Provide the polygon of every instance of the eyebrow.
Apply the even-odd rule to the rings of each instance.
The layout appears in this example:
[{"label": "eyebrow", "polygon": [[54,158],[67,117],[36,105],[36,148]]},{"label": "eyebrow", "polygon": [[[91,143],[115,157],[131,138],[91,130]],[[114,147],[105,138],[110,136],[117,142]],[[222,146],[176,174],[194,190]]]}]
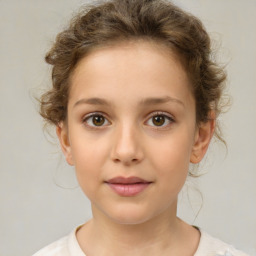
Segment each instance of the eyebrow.
[{"label": "eyebrow", "polygon": [[184,106],[184,104],[181,100],[168,96],[164,96],[166,97],[162,97],[158,98],[159,97],[146,98],[142,100],[141,99],[140,105],[154,105],[166,103],[171,102],[177,103],[183,106]]},{"label": "eyebrow", "polygon": [[75,103],[73,107],[75,107],[82,104],[97,105],[111,105],[110,102],[107,101],[107,100],[100,98],[95,97],[93,98],[88,98],[88,99],[86,98],[79,100]]},{"label": "eyebrow", "polygon": [[[181,100],[168,96],[164,96],[166,97],[153,97],[142,99],[138,104],[143,106],[146,105],[156,105],[171,102],[177,103],[183,106],[184,106],[184,104]],[[92,97],[94,98],[86,98],[79,100],[75,103],[73,107],[83,104],[95,105],[110,106],[111,104],[110,102],[104,99],[96,97]]]}]

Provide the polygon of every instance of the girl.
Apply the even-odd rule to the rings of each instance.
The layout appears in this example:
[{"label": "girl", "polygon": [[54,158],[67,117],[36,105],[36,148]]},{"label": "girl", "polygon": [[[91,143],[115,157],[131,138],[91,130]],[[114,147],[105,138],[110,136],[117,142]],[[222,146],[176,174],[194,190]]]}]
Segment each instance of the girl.
[{"label": "girl", "polygon": [[46,61],[53,66],[52,73],[53,88],[41,97],[41,114],[49,123],[54,124],[67,163],[75,167],[77,178],[81,188],[90,200],[93,217],[90,221],[78,227],[69,235],[39,251],[33,256],[80,256],[139,255],[216,256],[220,255],[238,256],[245,254],[210,236],[198,228],[189,225],[176,216],[178,194],[185,182],[188,175],[196,175],[189,172],[189,163],[197,164],[203,159],[213,135],[220,139],[216,118],[221,111],[220,103],[225,74],[210,58],[210,40],[201,22],[196,18],[164,0],[111,0],[83,10],[72,21],[69,28],[59,34],[54,45],[46,56]]}]

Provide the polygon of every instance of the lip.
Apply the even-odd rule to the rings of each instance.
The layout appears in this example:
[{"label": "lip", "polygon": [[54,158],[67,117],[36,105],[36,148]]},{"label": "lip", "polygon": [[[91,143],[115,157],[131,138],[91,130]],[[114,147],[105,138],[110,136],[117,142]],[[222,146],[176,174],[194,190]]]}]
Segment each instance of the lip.
[{"label": "lip", "polygon": [[116,177],[106,181],[105,183],[116,193],[121,196],[128,197],[135,196],[143,192],[152,182],[148,181],[138,177],[133,177],[135,176],[131,177]]}]

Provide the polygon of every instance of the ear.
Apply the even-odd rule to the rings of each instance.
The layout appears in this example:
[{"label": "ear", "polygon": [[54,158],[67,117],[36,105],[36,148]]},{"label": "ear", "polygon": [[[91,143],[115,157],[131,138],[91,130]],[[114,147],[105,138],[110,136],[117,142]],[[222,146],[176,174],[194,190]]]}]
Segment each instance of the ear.
[{"label": "ear", "polygon": [[192,151],[190,159],[190,162],[196,164],[200,162],[203,158],[207,150],[215,130],[216,120],[214,111],[209,114],[209,118],[207,122],[202,122],[197,129],[195,136],[195,142]]},{"label": "ear", "polygon": [[72,157],[71,149],[68,134],[68,130],[66,126],[63,122],[62,122],[56,126],[56,130],[57,136],[58,136],[62,151],[65,157],[68,164],[70,165],[74,165]]}]

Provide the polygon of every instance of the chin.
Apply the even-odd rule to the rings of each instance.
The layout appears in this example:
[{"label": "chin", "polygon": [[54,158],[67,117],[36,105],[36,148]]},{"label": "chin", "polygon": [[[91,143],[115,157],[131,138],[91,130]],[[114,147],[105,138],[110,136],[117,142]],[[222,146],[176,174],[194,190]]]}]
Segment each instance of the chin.
[{"label": "chin", "polygon": [[142,224],[148,221],[149,220],[151,219],[149,218],[145,218],[145,216],[142,217],[136,216],[137,217],[133,216],[120,216],[122,217],[117,218],[119,217],[110,218],[113,219],[111,220],[118,224],[123,225],[137,225]]},{"label": "chin", "polygon": [[112,209],[112,211],[105,214],[112,220],[112,221],[118,224],[127,225],[135,225],[142,224],[148,221],[153,218],[154,218],[154,215],[148,213],[150,212],[150,211],[143,209],[134,209],[133,207],[129,207],[127,210],[127,207],[123,207],[122,209]]}]

